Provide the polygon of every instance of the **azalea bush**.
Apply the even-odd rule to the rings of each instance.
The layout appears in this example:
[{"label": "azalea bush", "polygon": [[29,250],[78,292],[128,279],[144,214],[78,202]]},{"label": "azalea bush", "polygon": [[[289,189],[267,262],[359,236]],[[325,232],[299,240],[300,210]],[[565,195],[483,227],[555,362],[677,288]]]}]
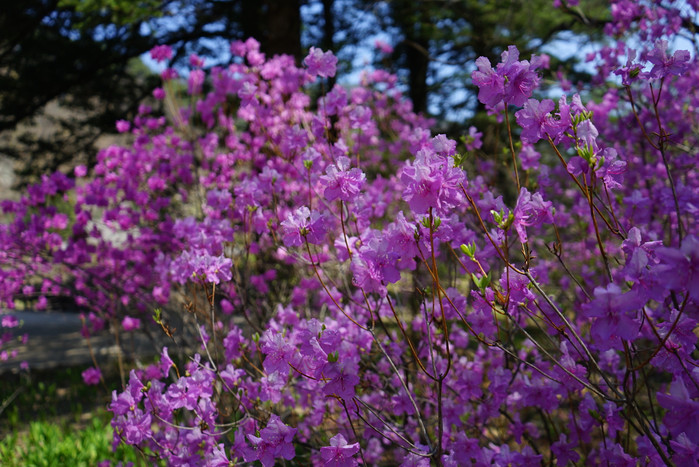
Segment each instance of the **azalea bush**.
[{"label": "azalea bush", "polygon": [[[78,166],[73,177],[51,174],[17,202],[3,202],[1,296],[10,309],[20,295],[71,294],[85,309],[85,336],[108,325],[116,336],[143,328],[170,338],[157,363],[131,371],[126,386],[115,391],[110,406],[115,444],[135,445],[149,460],[165,459],[169,465],[224,465],[244,461],[270,466],[282,460],[307,465],[401,464],[406,465],[527,465],[532,464],[695,465],[699,456],[699,362],[696,348],[699,295],[699,241],[697,237],[699,69],[695,55],[668,46],[697,12],[694,1],[667,5],[613,1],[608,44],[588,58],[597,68],[595,100],[557,88],[540,89],[549,64],[546,55],[522,57],[514,46],[504,51],[498,63],[477,59],[472,77],[479,99],[502,129],[504,154],[485,151],[476,127],[458,142],[430,132],[431,121],[413,113],[394,76],[380,70],[364,73],[358,86],[325,88],[337,64],[333,54],[313,48],[300,68],[287,56],[264,57],[254,39],[231,44],[232,65],[204,71],[202,59],[193,55],[187,78],[168,68],[155,95],[164,114],[143,105],[136,119],[116,125],[133,143],[104,149],[92,171]],[[152,50],[153,59],[165,60],[172,51],[166,45]],[[100,383],[98,368],[84,374],[86,383]],[[495,183],[504,165],[509,182]]]}]

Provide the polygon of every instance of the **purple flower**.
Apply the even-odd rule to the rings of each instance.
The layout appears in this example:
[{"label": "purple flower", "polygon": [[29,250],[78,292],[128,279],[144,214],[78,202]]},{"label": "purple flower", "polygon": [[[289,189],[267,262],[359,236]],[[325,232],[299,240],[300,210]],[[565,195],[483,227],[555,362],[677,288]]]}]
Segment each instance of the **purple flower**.
[{"label": "purple flower", "polygon": [[128,316],[126,316],[122,321],[122,326],[124,330],[128,332],[140,328],[141,321],[139,319]]},{"label": "purple flower", "polygon": [[328,78],[332,77],[336,74],[337,57],[335,57],[331,51],[324,52],[320,49],[311,46],[308,56],[304,59],[304,63],[308,68],[310,74]]},{"label": "purple flower", "polygon": [[355,394],[355,386],[361,381],[355,372],[347,368],[353,366],[336,362],[334,363],[328,363],[323,370],[324,377],[328,380],[323,389],[324,394],[329,395],[335,394],[347,402],[351,401]]},{"label": "purple flower", "polygon": [[678,50],[671,56],[667,55],[668,42],[664,40],[658,40],[653,50],[649,52],[646,58],[654,65],[650,72],[650,78],[659,79],[671,74],[680,76],[690,68],[690,53],[686,50]]},{"label": "purple flower", "polygon": [[545,99],[540,102],[535,99],[529,99],[524,105],[522,109],[515,113],[516,121],[522,128],[521,138],[523,142],[534,144],[541,139],[546,137],[546,129],[545,125],[552,119],[550,113],[555,107],[554,102],[550,99]]},{"label": "purple flower", "polygon": [[540,78],[535,71],[535,66],[530,66],[529,61],[518,61],[519,56],[519,52],[515,46],[510,45],[507,50],[502,53],[502,61],[497,67],[497,73],[504,77],[503,99],[505,103],[517,106],[522,106],[527,99],[531,96],[534,89],[538,86]]},{"label": "purple flower", "polygon": [[670,441],[670,445],[675,453],[673,460],[678,465],[684,465],[688,467],[699,467],[699,443],[692,442],[686,433],[682,432],[676,439]]},{"label": "purple flower", "polygon": [[358,168],[349,169],[350,165],[350,160],[345,156],[340,156],[335,164],[330,165],[327,169],[326,174],[320,177],[320,181],[325,187],[324,195],[328,201],[339,199],[346,202],[351,200],[359,194],[361,189],[365,182],[366,178],[365,174]]},{"label": "purple flower", "polygon": [[641,304],[637,303],[635,294],[622,294],[620,287],[611,282],[606,288],[596,287],[594,291],[594,299],[583,306],[583,310],[587,311],[588,316],[596,317],[591,329],[591,336],[601,345],[611,345],[610,340],[617,337],[624,340],[631,340],[637,336],[640,325],[630,312],[637,309]]},{"label": "purple flower", "polygon": [[278,332],[275,333],[269,332],[264,337],[261,347],[261,352],[266,355],[264,362],[265,371],[269,374],[274,372],[278,372],[283,375],[287,375],[289,370],[289,364],[294,356],[295,351],[295,347],[285,340],[284,336]]},{"label": "purple flower", "polygon": [[352,457],[359,451],[359,443],[348,444],[346,440],[342,434],[338,434],[330,439],[330,446],[321,447],[320,454],[324,466],[329,467],[352,467],[357,465],[357,460]]},{"label": "purple flower", "polygon": [[185,250],[170,266],[170,270],[174,280],[179,283],[183,284],[192,278],[204,278],[206,282],[218,284],[222,281],[231,281],[231,272],[232,260],[222,255],[218,256],[214,256],[207,251],[199,249]]},{"label": "purple flower", "polygon": [[479,88],[478,99],[488,108],[492,108],[502,101],[504,90],[504,78],[498,74],[492,67],[490,61],[485,57],[479,57],[475,62],[479,70],[472,72],[472,82]]},{"label": "purple flower", "polygon": [[476,127],[470,125],[469,130],[469,134],[465,138],[465,146],[468,151],[471,151],[482,148],[482,143],[481,139],[483,135],[482,132],[478,132]]},{"label": "purple flower", "polygon": [[401,180],[406,186],[402,197],[409,205],[413,212],[418,214],[427,213],[430,208],[435,208],[438,215],[448,215],[449,211],[459,204],[462,198],[460,187],[466,180],[463,170],[454,166],[453,159],[448,157],[439,156],[427,148],[423,148],[417,152],[414,164],[407,163],[401,174]]},{"label": "purple flower", "polygon": [[188,78],[188,93],[191,95],[196,95],[201,93],[205,79],[205,74],[203,70],[196,69],[191,71]]},{"label": "purple flower", "polygon": [[533,145],[527,143],[523,143],[522,148],[519,154],[519,159],[524,170],[535,169],[539,167],[539,161],[541,154],[537,151]]},{"label": "purple flower", "polygon": [[95,367],[91,367],[82,372],[82,377],[86,385],[95,385],[99,384],[102,376],[101,371]]},{"label": "purple flower", "polygon": [[11,328],[17,327],[19,325],[19,321],[15,316],[11,315],[3,315],[0,326],[2,327]]},{"label": "purple flower", "polygon": [[699,402],[691,398],[687,389],[681,378],[678,378],[670,384],[670,394],[657,393],[658,404],[668,410],[664,418],[664,422],[671,434],[676,437],[683,433],[695,444],[699,444]]},{"label": "purple flower", "polygon": [[522,106],[531,95],[534,89],[538,86],[540,79],[535,70],[539,67],[547,65],[547,60],[543,57],[532,57],[532,64],[526,61],[519,61],[519,50],[512,45],[500,55],[502,60],[494,71],[489,60],[484,57],[480,57],[475,61],[478,69],[472,73],[472,81],[479,89],[478,99],[490,110],[495,108],[499,103],[503,102],[517,106]]},{"label": "purple flower", "polygon": [[354,274],[353,283],[357,286],[365,289],[366,292],[377,292],[384,297],[387,293],[386,284],[397,282],[400,278],[400,273],[396,266],[396,262],[399,258],[399,254],[393,251],[388,243],[385,239],[374,236],[366,243],[361,246],[358,254],[354,255],[352,261],[351,268]]},{"label": "purple flower", "polygon": [[286,220],[281,223],[283,235],[283,241],[286,246],[299,246],[304,243],[304,239],[312,244],[320,244],[325,236],[326,230],[325,219],[319,212],[315,211],[311,212],[306,206],[302,206],[289,215]]},{"label": "purple flower", "polygon": [[140,409],[136,408],[136,409],[126,414],[126,419],[121,427],[123,431],[125,443],[132,445],[136,445],[142,442],[144,438],[148,438],[152,435],[151,426],[151,413],[145,413]]},{"label": "purple flower", "polygon": [[172,58],[173,54],[171,47],[167,45],[159,45],[154,47],[150,50],[150,54],[151,58],[157,62],[162,62],[168,60]]},{"label": "purple flower", "polygon": [[525,227],[537,226],[546,221],[553,222],[553,218],[551,213],[552,203],[548,201],[544,201],[540,193],[531,194],[526,188],[522,187],[514,211],[514,216],[513,225],[522,243],[527,243],[527,233]]},{"label": "purple flower", "polygon": [[648,73],[642,73],[643,65],[633,63],[636,57],[636,50],[632,49],[628,49],[628,58],[625,66],[614,71],[614,74],[621,76],[623,86],[630,86],[634,82],[641,79],[645,79],[648,77]]},{"label": "purple flower", "polygon": [[125,120],[118,120],[116,123],[116,128],[119,133],[124,133],[129,131],[131,126],[130,122],[129,122]]},{"label": "purple flower", "polygon": [[[657,255],[661,260],[662,265],[654,269],[659,281],[669,289],[674,290],[679,290],[686,289],[691,299],[695,300],[699,300],[699,240],[696,236],[692,235],[684,239],[681,248],[672,248],[662,247],[657,249]],[[677,271],[682,271],[682,274],[678,274]]]},{"label": "purple flower", "polygon": [[267,427],[261,430],[259,438],[249,434],[248,438],[253,445],[253,454],[245,461],[258,460],[266,467],[274,466],[276,458],[281,457],[287,460],[292,460],[295,456],[295,450],[292,442],[297,430],[284,424],[276,414],[271,414]]}]

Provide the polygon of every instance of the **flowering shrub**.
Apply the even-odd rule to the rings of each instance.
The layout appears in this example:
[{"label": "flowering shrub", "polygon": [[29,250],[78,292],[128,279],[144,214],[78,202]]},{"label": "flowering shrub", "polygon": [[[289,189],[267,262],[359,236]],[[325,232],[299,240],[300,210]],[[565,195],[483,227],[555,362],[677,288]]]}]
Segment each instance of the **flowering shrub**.
[{"label": "flowering shrub", "polygon": [[[520,60],[518,49],[510,46],[497,65],[479,57],[473,77],[481,102],[506,123],[512,188],[492,184],[493,160],[480,152],[482,135],[474,127],[460,147],[443,135],[431,136],[428,121],[413,113],[392,76],[380,71],[364,74],[359,87],[333,87],[314,103],[306,91],[336,73],[333,55],[313,48],[300,69],[286,56],[265,57],[254,40],[232,43],[235,64],[203,74],[200,60],[193,60],[186,105],[178,109],[171,97],[175,71],[167,70],[157,97],[166,99],[172,123],[145,106],[133,122],[118,122],[119,131],[131,133],[133,144],[101,151],[90,179],[80,167],[74,180],[60,174],[48,176],[19,202],[4,202],[2,298],[12,308],[17,293],[70,293],[95,312],[86,321],[86,334],[109,323],[116,332],[137,330],[151,320],[173,340],[156,364],[131,371],[128,383],[111,401],[115,444],[127,443],[171,465],[225,465],[240,460],[270,466],[280,458],[304,464],[344,466],[383,463],[410,465],[527,465],[607,462],[616,465],[692,465],[699,456],[699,362],[696,349],[699,294],[699,242],[695,214],[699,199],[697,167],[699,75],[696,58],[683,51],[669,53],[667,40],[679,31],[672,18],[685,12],[622,1],[613,3],[609,35],[622,39],[650,14],[669,22],[661,28],[642,28],[637,50],[619,44],[600,50],[598,84],[608,86],[599,103],[574,95],[535,100],[545,57]],[[169,351],[188,336],[167,324],[178,312],[194,330],[200,351],[176,366]],[[100,370],[90,369],[85,382],[98,383]],[[169,51],[159,48],[153,56],[166,57]]]}]

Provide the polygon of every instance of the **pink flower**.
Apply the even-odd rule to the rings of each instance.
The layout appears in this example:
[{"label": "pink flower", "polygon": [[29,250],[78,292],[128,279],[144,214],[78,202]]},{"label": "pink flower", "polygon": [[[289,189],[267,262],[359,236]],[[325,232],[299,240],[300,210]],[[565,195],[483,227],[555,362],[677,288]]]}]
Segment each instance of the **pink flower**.
[{"label": "pink flower", "polygon": [[311,212],[306,206],[302,206],[288,216],[286,220],[281,223],[284,244],[288,246],[299,246],[304,243],[304,239],[313,244],[320,244],[325,236],[326,230],[325,221],[322,215],[316,211]]},{"label": "pink flower", "polygon": [[310,74],[328,78],[334,76],[336,72],[336,67],[338,59],[333,54],[331,51],[323,52],[319,49],[311,46],[308,56],[304,59],[304,63],[307,67]]},{"label": "pink flower", "polygon": [[82,372],[82,377],[86,385],[95,385],[99,384],[102,376],[101,371],[95,367],[91,367]]},{"label": "pink flower", "polygon": [[365,174],[358,168],[350,168],[350,160],[345,155],[338,158],[337,163],[328,166],[326,175],[320,176],[320,180],[325,186],[324,194],[328,202],[339,198],[341,201],[349,201],[358,195],[366,179]]},{"label": "pink flower", "polygon": [[527,242],[527,233],[525,227],[537,226],[545,221],[554,222],[551,213],[552,203],[549,201],[544,201],[540,193],[531,194],[526,188],[522,187],[518,199],[517,204],[514,210],[514,216],[513,225],[518,234],[520,240],[523,244]]},{"label": "pink flower", "polygon": [[351,467],[357,465],[357,461],[353,457],[359,450],[359,443],[348,444],[346,440],[342,434],[338,434],[330,439],[330,446],[321,447],[320,454],[324,466],[329,467]]},{"label": "pink flower", "polygon": [[168,60],[172,58],[173,54],[171,47],[167,45],[159,45],[152,48],[150,52],[150,55],[152,59],[159,63]]},{"label": "pink flower", "polygon": [[123,319],[122,324],[123,330],[129,332],[139,328],[141,323],[140,319],[135,318],[128,316],[127,316]]},{"label": "pink flower", "polygon": [[393,53],[394,50],[392,46],[386,42],[377,39],[376,41],[375,39],[374,45],[379,51],[385,54],[389,54]]},{"label": "pink flower", "polygon": [[118,120],[116,123],[116,128],[119,133],[124,133],[129,131],[130,127],[130,122],[129,122],[125,120]]},{"label": "pink flower", "polygon": [[14,316],[10,315],[4,315],[2,318],[1,323],[1,327],[12,328],[16,327],[20,324],[19,323],[18,319]]}]

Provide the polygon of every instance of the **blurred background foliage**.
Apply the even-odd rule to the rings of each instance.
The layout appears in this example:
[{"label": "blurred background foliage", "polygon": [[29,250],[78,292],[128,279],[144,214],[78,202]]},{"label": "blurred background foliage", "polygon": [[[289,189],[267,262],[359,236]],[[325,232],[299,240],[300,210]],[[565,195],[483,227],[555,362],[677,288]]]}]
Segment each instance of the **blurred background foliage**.
[{"label": "blurred background foliage", "polygon": [[[206,58],[206,66],[225,65],[230,58],[227,45],[234,40],[256,37],[266,55],[291,54],[300,62],[311,45],[334,51],[340,60],[337,82],[350,86],[360,70],[368,65],[388,69],[398,75],[416,110],[435,118],[437,130],[457,139],[474,121],[485,134],[485,151],[495,123],[478,103],[469,79],[476,57],[485,56],[495,63],[509,44],[515,44],[527,60],[533,51],[545,50],[551,57],[550,73],[563,72],[570,82],[586,81],[590,78],[580,66],[584,47],[598,40],[608,14],[608,3],[601,0],[585,1],[585,8],[553,8],[551,0],[435,0],[418,2],[410,0],[169,0],[0,0],[0,153],[14,165],[16,188],[57,169],[69,170],[78,163],[92,165],[98,149],[114,140],[116,119],[131,119],[161,80],[140,58],[157,44],[170,44],[176,52],[168,65],[184,69],[191,52]],[[379,52],[373,43],[378,39],[391,45],[392,52]]]}]

